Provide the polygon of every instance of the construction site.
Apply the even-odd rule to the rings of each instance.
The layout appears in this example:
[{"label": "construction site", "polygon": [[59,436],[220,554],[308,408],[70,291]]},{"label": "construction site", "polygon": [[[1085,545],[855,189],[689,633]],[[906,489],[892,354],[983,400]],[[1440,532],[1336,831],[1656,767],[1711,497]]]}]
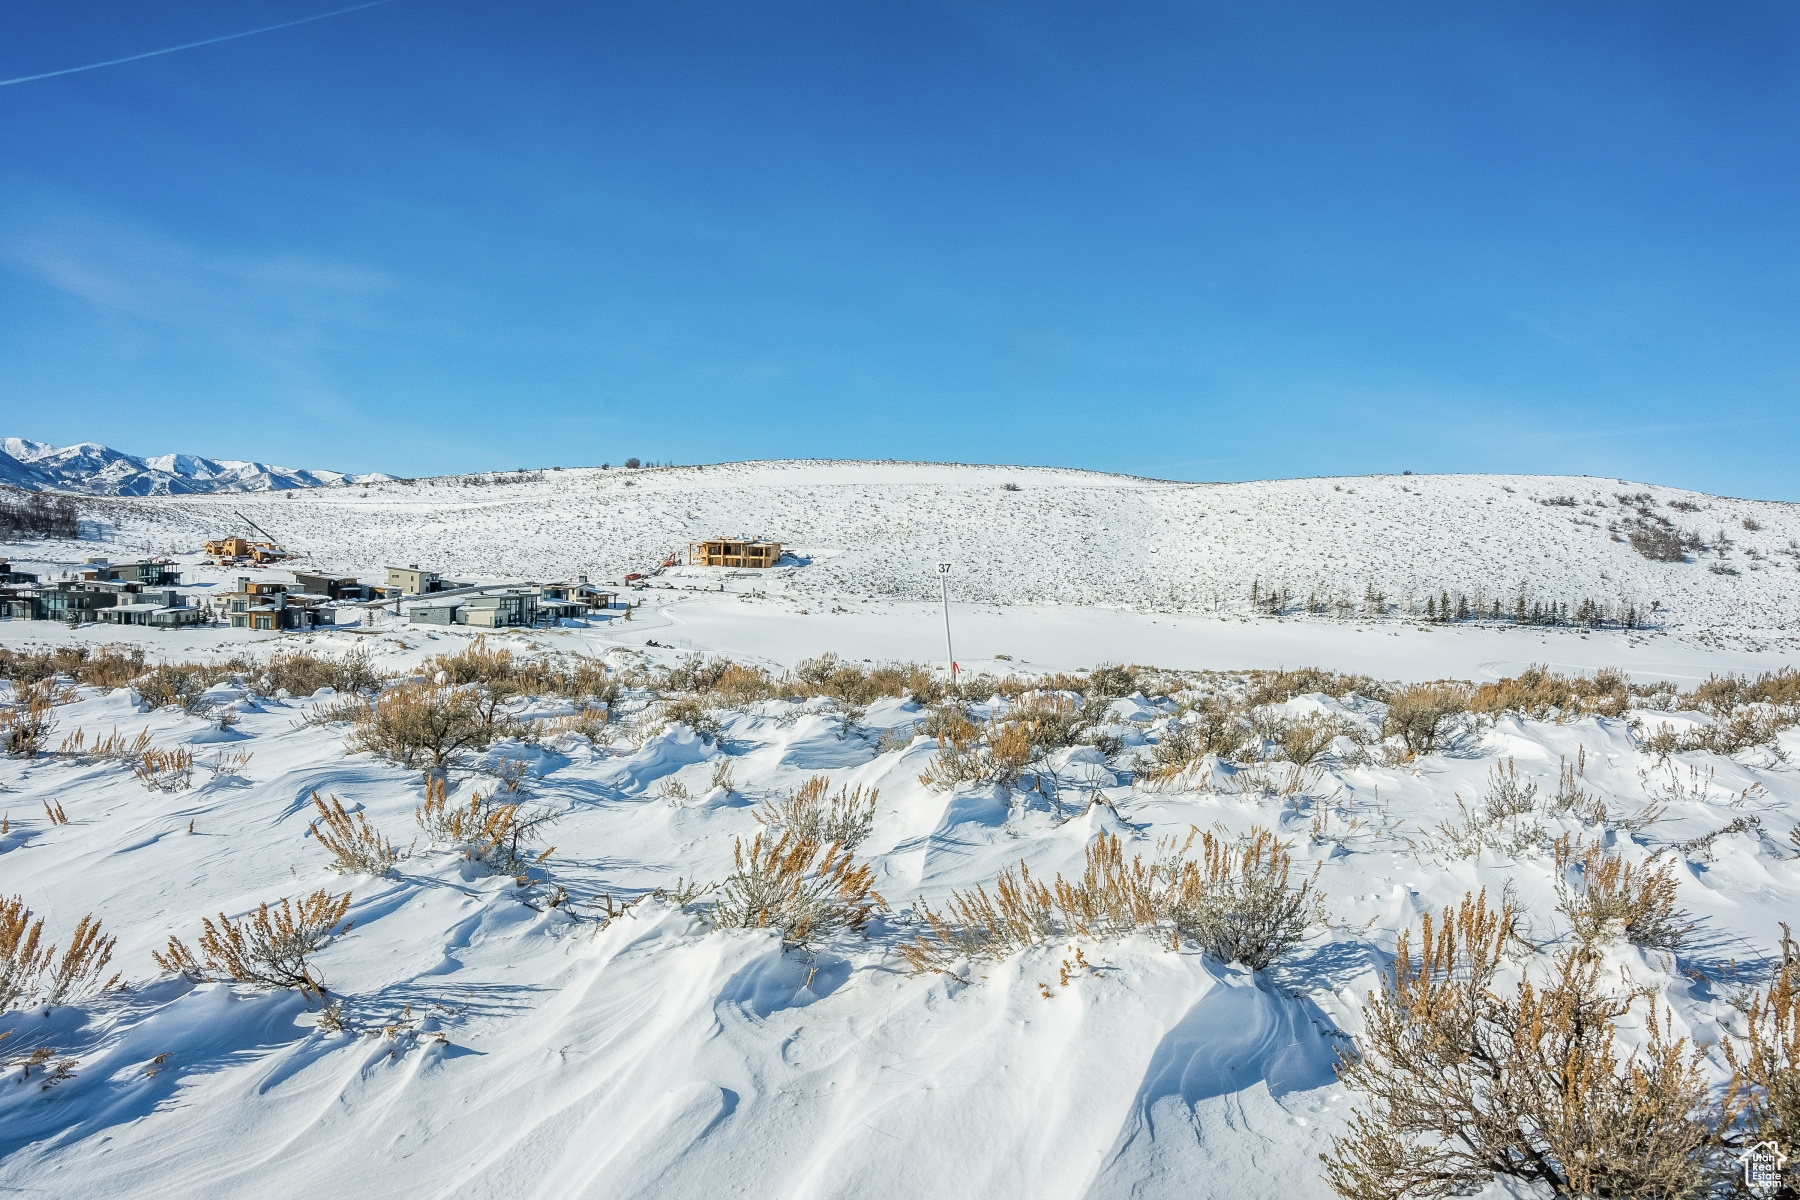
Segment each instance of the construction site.
[{"label": "construction site", "polygon": [[716,538],[689,543],[687,555],[688,565],[693,566],[751,569],[765,569],[774,567],[782,557],[782,543],[741,539]]},{"label": "construction site", "polygon": [[262,535],[259,540],[240,534],[233,534],[220,539],[204,541],[202,548],[213,564],[220,567],[243,566],[264,566],[296,557],[276,539],[240,512],[233,513],[253,531]]}]

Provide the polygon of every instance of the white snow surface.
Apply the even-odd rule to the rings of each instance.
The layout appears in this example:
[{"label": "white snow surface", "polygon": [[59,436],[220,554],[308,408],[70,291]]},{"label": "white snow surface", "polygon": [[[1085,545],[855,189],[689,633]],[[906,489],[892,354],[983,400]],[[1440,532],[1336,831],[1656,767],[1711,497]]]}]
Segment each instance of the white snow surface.
[{"label": "white snow surface", "polygon": [[[335,874],[308,831],[314,790],[360,809],[398,845],[415,841],[420,775],[344,747],[344,729],[299,721],[327,697],[263,699],[227,683],[214,694],[238,713],[234,727],[87,687],[59,709],[52,745],[77,728],[193,748],[200,764],[190,791],[147,791],[119,762],[0,758],[0,893],[22,895],[61,942],[85,912],[103,918],[129,989],[77,1004],[0,1016],[0,1059],[48,1046],[79,1064],[53,1089],[0,1075],[0,1189],[42,1197],[917,1197],[1326,1197],[1317,1162],[1352,1104],[1330,1070],[1402,929],[1472,889],[1515,886],[1543,963],[1566,935],[1545,850],[1459,860],[1408,848],[1508,760],[1547,796],[1567,760],[1620,819],[1671,799],[1667,818],[1609,843],[1635,862],[1672,854],[1699,935],[1680,963],[1619,945],[1612,962],[1673,1010],[1676,1032],[1715,1048],[1737,1019],[1723,989],[1684,972],[1767,963],[1800,895],[1800,868],[1786,834],[1800,817],[1799,730],[1736,757],[1678,753],[1665,766],[1637,746],[1656,723],[1703,723],[1698,712],[1497,723],[1457,731],[1438,753],[1403,767],[1351,766],[1330,755],[1295,805],[1249,789],[1223,764],[1186,792],[1132,788],[1128,758],[1162,736],[1172,704],[1141,694],[1111,705],[1126,755],[1110,764],[1087,748],[1058,759],[1063,811],[983,785],[936,793],[919,783],[936,744],[880,735],[924,716],[910,701],[878,702],[851,731],[821,703],[728,714],[717,741],[676,726],[643,742],[594,747],[572,735],[497,746],[453,777],[455,798],[492,787],[503,756],[529,764],[523,795],[559,812],[541,882],[524,889],[421,839],[389,878]],[[726,532],[779,537],[799,558],[773,575],[677,569],[654,579],[630,619],[493,637],[514,650],[666,664],[708,651],[782,667],[827,650],[877,661],[942,655],[935,562],[954,561],[952,623],[965,670],[1033,673],[1128,660],[1189,669],[1318,665],[1391,679],[1499,678],[1534,662],[1682,681],[1795,664],[1791,508],[1604,481],[1436,476],[1199,486],[1035,469],[798,463],[643,471],[564,471],[502,484],[435,480],[257,498],[103,501],[115,542],[0,546],[20,568],[55,573],[91,553],[184,547],[223,528],[234,504],[324,566],[377,574],[389,561],[419,561],[461,578],[544,578],[642,568],[690,537]],[[950,977],[908,975],[897,952],[915,898],[935,904],[1023,859],[1039,877],[1074,871],[1102,830],[1147,854],[1161,836],[1274,827],[1326,893],[1331,924],[1263,976],[1155,942],[1057,943]],[[810,955],[782,950],[772,934],[710,931],[698,913],[651,901],[603,929],[593,902],[730,872],[734,840],[756,833],[755,808],[815,775],[880,789],[874,832],[860,848],[893,912]],[[1575,598],[1581,580],[1642,587],[1672,610],[1667,630],[1624,632],[1245,617],[1158,589],[1183,581],[1234,597],[1286,565],[1288,587],[1342,562],[1348,588],[1474,587],[1481,572]],[[353,892],[353,929],[316,959],[358,1032],[325,1033],[299,996],[158,975],[149,953],[201,921],[321,887]],[[355,629],[307,634],[78,628],[0,621],[0,645],[139,643],[156,659],[366,650],[384,672],[412,672],[468,637],[368,613]],[[1638,492],[1702,506],[1680,519],[1728,529],[1737,576],[1645,560],[1535,498],[1571,494],[1602,501]],[[1285,707],[1378,724],[1376,702],[1302,695]],[[1746,815],[1762,823],[1689,855],[1670,850]],[[250,751],[242,776],[212,778],[204,764],[222,751]],[[187,583],[218,586],[234,575],[188,560]],[[554,699],[520,702],[521,716],[570,712]],[[1313,838],[1312,819],[1328,806],[1339,840]],[[538,912],[554,884],[571,903]]]},{"label": "white snow surface", "polygon": [[97,443],[86,442],[64,447],[10,436],[0,440],[0,482],[25,489],[114,496],[143,496],[225,492],[232,493],[321,487],[393,478],[383,473],[351,475],[342,472],[302,470],[243,460],[215,459],[179,453],[139,458]]},{"label": "white snow surface", "polygon": [[[877,735],[923,715],[909,701],[881,701],[850,734],[817,704],[730,715],[717,742],[676,726],[638,747],[593,748],[577,737],[495,746],[476,767],[510,756],[530,764],[524,795],[559,811],[545,883],[526,889],[422,842],[388,879],[335,875],[307,831],[313,791],[338,796],[403,845],[414,838],[419,774],[345,749],[342,729],[298,722],[318,698],[262,700],[220,684],[240,720],[228,731],[176,709],[146,712],[133,692],[86,689],[58,711],[58,733],[149,730],[157,746],[252,752],[241,778],[197,776],[191,791],[146,791],[123,764],[68,759],[0,760],[3,890],[24,895],[60,939],[86,911],[104,917],[130,988],[94,1001],[0,1017],[11,1059],[42,1045],[79,1060],[72,1078],[45,1092],[10,1068],[0,1088],[0,1186],[30,1197],[861,1196],[1325,1197],[1316,1162],[1351,1104],[1330,1069],[1401,929],[1471,888],[1515,886],[1546,956],[1563,933],[1546,853],[1446,861],[1405,846],[1506,759],[1548,794],[1561,761],[1586,756],[1585,782],[1621,817],[1672,791],[1686,797],[1642,837],[1613,836],[1633,860],[1755,814],[1762,829],[1719,839],[1709,861],[1680,859],[1680,900],[1703,924],[1687,967],[1765,961],[1800,892],[1800,865],[1783,841],[1800,812],[1800,778],[1773,752],[1682,755],[1660,768],[1622,720],[1516,721],[1457,735],[1442,753],[1405,767],[1350,767],[1329,758],[1302,805],[1232,791],[1233,768],[1214,768],[1214,791],[1145,792],[1088,749],[1061,760],[1064,812],[981,785],[934,793],[917,780],[936,749],[928,738],[881,753]],[[1274,826],[1328,894],[1332,925],[1263,977],[1152,942],[1055,944],[951,978],[908,976],[895,950],[912,899],[938,901],[1023,859],[1042,877],[1073,869],[1101,830],[1140,853],[1195,826],[1239,832]],[[874,833],[861,848],[896,913],[811,955],[782,951],[772,934],[710,931],[698,915],[651,901],[602,930],[591,901],[729,872],[733,842],[758,830],[752,807],[816,774],[881,790]],[[316,960],[362,1033],[323,1033],[300,997],[159,976],[148,957],[172,932],[192,941],[200,918],[319,888],[353,892],[353,929]],[[415,670],[428,654],[467,645],[461,633],[412,629],[251,639],[210,630],[187,636],[187,655],[366,647],[384,670]],[[1735,1015],[1722,994],[1627,946],[1618,963],[1675,1009],[1678,1032],[1715,1044]],[[505,635],[510,647],[674,663],[687,651],[638,647],[670,627],[630,624]],[[1129,744],[1154,742],[1172,705],[1139,695],[1112,706]],[[1309,837],[1310,818],[1326,803],[1359,829],[1338,844]],[[1288,704],[1377,722],[1380,705],[1319,696]],[[478,771],[455,773],[456,796],[495,785]],[[536,912],[551,882],[569,889],[570,906]],[[1643,721],[1702,722],[1700,714],[1641,713]],[[570,711],[555,700],[521,705],[540,717]],[[63,805],[68,825],[42,818],[43,801]],[[731,765],[732,790],[710,786],[720,763]],[[1415,633],[1414,655],[1449,641]],[[2,631],[16,645],[33,625],[15,621]],[[177,635],[140,634],[164,653]],[[726,603],[694,596],[677,613]],[[674,779],[691,798],[661,798]]]},{"label": "white snow surface", "polygon": [[[1714,637],[1789,639],[1800,635],[1800,506],[1785,502],[1738,500],[1607,478],[1536,476],[1387,476],[1216,484],[1176,483],[1063,469],[876,462],[759,462],[632,471],[580,469],[426,479],[250,496],[98,501],[94,513],[123,548],[184,549],[239,526],[236,508],[323,567],[378,578],[382,567],[415,562],[455,578],[548,579],[584,572],[605,579],[648,570],[701,537],[742,536],[780,540],[790,555],[777,570],[739,575],[766,590],[812,598],[930,599],[938,594],[937,563],[950,562],[953,599],[999,605],[1081,605],[1192,613],[1248,611],[1250,590],[1288,589],[1296,600],[1361,599],[1370,587],[1405,611],[1446,590],[1510,607],[1519,593],[1536,602],[1660,605],[1659,627]],[[1674,563],[1649,561],[1608,528],[1636,516],[1635,497],[1676,528],[1725,545]],[[683,569],[691,582],[723,582],[728,571]]]}]

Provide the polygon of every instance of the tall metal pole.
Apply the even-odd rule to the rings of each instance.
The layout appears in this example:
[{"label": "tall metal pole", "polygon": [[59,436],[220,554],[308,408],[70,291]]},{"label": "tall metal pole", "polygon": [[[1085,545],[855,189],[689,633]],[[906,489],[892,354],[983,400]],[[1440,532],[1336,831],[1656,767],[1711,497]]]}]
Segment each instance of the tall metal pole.
[{"label": "tall metal pole", "polygon": [[951,641],[950,619],[947,586],[951,563],[939,563],[938,567],[942,588],[947,661],[951,682],[955,682],[956,668]]}]

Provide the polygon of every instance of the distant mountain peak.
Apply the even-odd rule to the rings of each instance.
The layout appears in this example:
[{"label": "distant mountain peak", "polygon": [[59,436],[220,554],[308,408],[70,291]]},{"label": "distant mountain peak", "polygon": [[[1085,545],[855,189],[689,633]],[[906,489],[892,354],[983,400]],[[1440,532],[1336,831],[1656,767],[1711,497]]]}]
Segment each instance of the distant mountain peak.
[{"label": "distant mountain peak", "polygon": [[59,491],[93,495],[140,496],[280,491],[382,481],[395,477],[382,473],[354,475],[335,471],[296,469],[245,460],[219,460],[180,452],[140,458],[92,441],[60,446],[21,438],[0,438],[0,483],[30,490]]}]

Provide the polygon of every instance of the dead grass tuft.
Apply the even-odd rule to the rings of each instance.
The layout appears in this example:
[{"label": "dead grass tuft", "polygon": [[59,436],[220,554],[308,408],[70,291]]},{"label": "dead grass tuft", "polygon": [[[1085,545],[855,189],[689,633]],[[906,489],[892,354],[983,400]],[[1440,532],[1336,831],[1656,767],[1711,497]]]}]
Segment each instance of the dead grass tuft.
[{"label": "dead grass tuft", "polygon": [[328,804],[314,791],[311,798],[320,817],[309,825],[309,832],[332,857],[339,871],[386,876],[401,856],[360,811],[353,814],[346,811],[334,794]]},{"label": "dead grass tuft", "polygon": [[[920,902],[917,913],[928,930],[900,949],[914,972],[949,971],[964,959],[1000,959],[1058,936],[1118,940],[1141,932],[1168,938],[1172,949],[1187,941],[1218,959],[1265,970],[1300,942],[1323,917],[1323,898],[1316,890],[1316,873],[1295,887],[1290,882],[1292,860],[1288,847],[1266,829],[1256,828],[1239,841],[1194,829],[1186,840],[1163,839],[1149,861],[1138,855],[1126,862],[1119,839],[1103,833],[1087,848],[1082,878],[1070,883],[1059,874],[1052,886],[1034,879],[1024,863],[999,875],[991,898],[985,886],[951,894],[941,914]],[[1199,860],[1188,857],[1196,835],[1202,839]]]},{"label": "dead grass tuft", "polygon": [[148,789],[154,791],[179,791],[191,787],[194,758],[192,750],[186,746],[167,750],[149,748],[144,751],[134,766],[134,776]]},{"label": "dead grass tuft", "polygon": [[1674,864],[1666,862],[1652,869],[1648,864],[1633,864],[1582,839],[1565,835],[1555,843],[1555,861],[1558,874],[1558,910],[1571,924],[1575,936],[1585,948],[1597,948],[1619,938],[1643,948],[1675,953],[1682,948],[1695,926],[1678,907]]},{"label": "dead grass tuft", "polygon": [[0,900],[0,1013],[40,1005],[59,1005],[113,989],[121,982],[117,973],[101,981],[111,957],[117,939],[102,935],[102,923],[86,914],[78,921],[68,946],[59,958],[56,946],[42,944],[43,918],[34,919],[20,896]]},{"label": "dead grass tuft", "polygon": [[868,789],[866,796],[862,785],[840,787],[835,797],[829,796],[830,780],[823,775],[812,777],[780,803],[766,802],[753,814],[760,823],[774,833],[787,833],[825,845],[837,844],[847,851],[853,850],[868,836],[873,824],[879,789]]},{"label": "dead grass tuft", "polygon": [[322,888],[303,898],[295,907],[285,896],[274,910],[265,901],[256,912],[234,923],[221,912],[217,927],[210,918],[203,919],[203,931],[197,940],[199,957],[172,935],[165,950],[152,955],[160,968],[200,981],[221,977],[267,989],[297,989],[305,996],[323,1001],[327,993],[322,979],[314,974],[307,959],[350,930],[352,924],[343,920],[351,902],[350,892],[335,898]]},{"label": "dead grass tuft", "polygon": [[0,709],[0,745],[10,757],[33,758],[40,752],[56,724],[54,709],[59,697],[54,681],[46,680],[15,686],[12,703]]},{"label": "dead grass tuft", "polygon": [[709,920],[719,928],[776,929],[786,946],[808,948],[843,930],[862,932],[873,913],[887,906],[873,887],[874,874],[870,865],[856,865],[848,849],[836,844],[827,845],[789,831],[768,842],[760,831],[747,851],[739,839],[734,845],[734,872],[718,887],[718,897],[709,911]]},{"label": "dead grass tuft", "polygon": [[134,738],[127,738],[121,735],[115,727],[108,735],[95,737],[90,744],[84,730],[78,728],[71,734],[64,738],[57,751],[59,756],[84,760],[99,760],[125,762],[139,762],[150,745],[149,729],[144,729]]},{"label": "dead grass tuft", "polygon": [[519,875],[546,860],[555,847],[533,854],[524,843],[559,818],[553,810],[546,808],[527,808],[520,803],[498,803],[493,796],[472,792],[466,805],[451,806],[443,779],[434,778],[427,780],[425,801],[414,811],[416,821],[432,843],[461,848],[469,860],[480,862],[498,872]]}]

